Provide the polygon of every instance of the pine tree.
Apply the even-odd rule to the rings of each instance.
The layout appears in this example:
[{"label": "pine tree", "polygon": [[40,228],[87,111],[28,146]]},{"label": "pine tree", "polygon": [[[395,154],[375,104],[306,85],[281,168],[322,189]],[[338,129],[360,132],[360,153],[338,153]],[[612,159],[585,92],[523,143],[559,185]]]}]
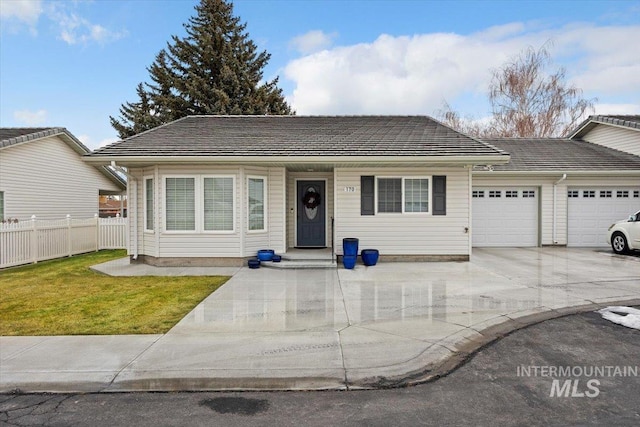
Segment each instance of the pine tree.
[{"label": "pine tree", "polygon": [[233,15],[233,5],[223,0],[203,0],[195,7],[196,13],[185,25],[186,37],[173,36],[165,49],[161,50],[148,70],[151,82],[137,87],[139,102],[122,104],[119,119],[110,116],[111,123],[122,139],[187,115],[201,114],[252,115],[283,115],[294,114],[277,85],[278,79],[261,83],[264,69],[271,57],[266,51],[258,52],[257,47],[246,31],[246,24],[240,23],[240,18]]},{"label": "pine tree", "polygon": [[131,103],[127,102],[120,107],[120,114],[123,120],[131,124],[129,125],[124,124],[110,116],[111,125],[118,133],[121,138],[125,138],[155,127],[162,123],[154,113],[151,103],[149,95],[145,90],[142,83],[139,83],[136,89],[139,101],[135,103]]}]

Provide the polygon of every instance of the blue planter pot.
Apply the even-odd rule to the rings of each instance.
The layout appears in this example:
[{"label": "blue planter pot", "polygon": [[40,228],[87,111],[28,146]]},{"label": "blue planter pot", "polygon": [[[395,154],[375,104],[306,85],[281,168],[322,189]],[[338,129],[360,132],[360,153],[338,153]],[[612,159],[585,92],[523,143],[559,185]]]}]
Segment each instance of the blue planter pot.
[{"label": "blue planter pot", "polygon": [[260,250],[257,252],[257,256],[260,261],[271,261],[273,257],[274,253],[274,250],[268,249],[262,249],[264,250]]},{"label": "blue planter pot", "polygon": [[344,255],[343,258],[343,265],[345,269],[352,269],[354,268],[356,263],[357,255]]},{"label": "blue planter pot", "polygon": [[281,260],[281,256],[279,255],[273,255],[272,260],[274,262],[280,262]]},{"label": "blue planter pot", "polygon": [[256,259],[251,259],[249,260],[248,261],[248,265],[250,269],[255,269],[259,268],[261,263],[260,260]]},{"label": "blue planter pot", "polygon": [[361,253],[361,257],[363,262],[365,266],[375,266],[379,258],[379,251],[376,249],[363,249]]},{"label": "blue planter pot", "polygon": [[346,256],[357,256],[358,252],[358,247],[359,239],[355,238],[344,238],[343,241],[343,254]]}]

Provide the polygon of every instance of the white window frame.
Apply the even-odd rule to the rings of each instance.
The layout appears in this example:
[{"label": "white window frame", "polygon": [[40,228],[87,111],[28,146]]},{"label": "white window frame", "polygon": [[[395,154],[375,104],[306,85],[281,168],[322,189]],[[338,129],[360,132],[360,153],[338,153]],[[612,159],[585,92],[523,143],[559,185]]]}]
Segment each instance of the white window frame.
[{"label": "white window frame", "polygon": [[[247,175],[246,180],[246,203],[246,225],[247,233],[254,234],[264,233],[268,232],[268,190],[268,181],[266,176],[254,175]],[[249,217],[250,213],[249,192],[249,183],[251,179],[258,179],[263,181],[263,229],[253,230],[250,229],[250,222]]]},{"label": "white window frame", "polygon": [[[199,176],[195,175],[162,175],[162,189],[164,210],[163,213],[164,232],[168,234],[196,234],[201,233],[199,225],[202,219],[202,215],[200,213],[201,209],[199,209],[199,201],[203,198],[199,196],[200,192],[200,184]],[[194,180],[194,197],[195,221],[193,230],[168,230],[167,225],[168,216],[167,214],[168,210],[167,207],[168,199],[166,194],[167,188],[167,179],[171,179],[174,178],[186,178]]]},{"label": "white window frame", "polygon": [[[197,206],[199,201],[199,210],[201,217],[201,219],[198,224],[200,225],[200,232],[204,234],[234,234],[236,230],[236,178],[234,175],[202,175],[200,178],[200,192],[196,196],[196,202]],[[206,230],[204,222],[205,221],[204,208],[204,180],[208,178],[232,178],[232,189],[233,193],[232,197],[233,201],[232,208],[232,230]]]},{"label": "white window frame", "polygon": [[[162,185],[163,203],[164,208],[163,215],[164,219],[163,222],[164,226],[163,233],[170,234],[233,234],[237,232],[236,210],[237,198],[236,175],[208,175],[197,174],[193,175],[183,174],[170,174],[161,176]],[[205,230],[204,221],[204,178],[231,178],[233,190],[233,230]],[[171,178],[187,178],[194,179],[194,188],[195,196],[194,200],[195,214],[195,230],[167,230],[167,210],[166,181]]]},{"label": "white window frame", "polygon": [[[433,208],[432,205],[432,199],[433,183],[432,176],[375,176],[375,189],[374,193],[375,199],[374,201],[375,205],[375,211],[376,215],[417,215],[428,216],[432,215]],[[379,212],[379,207],[378,203],[379,199],[379,195],[378,188],[379,190],[378,179],[401,179],[401,212]],[[405,189],[405,180],[422,180],[425,179],[428,181],[428,212],[405,212],[405,198],[406,194]]]},{"label": "white window frame", "polygon": [[[152,234],[155,233],[155,220],[156,212],[155,201],[156,197],[155,190],[155,180],[153,175],[143,176],[143,203],[144,219],[143,217],[144,225],[144,232]],[[147,185],[148,180],[152,180],[152,199],[151,203],[152,215],[152,228],[147,228],[148,222],[148,202],[147,197],[148,183]]]}]

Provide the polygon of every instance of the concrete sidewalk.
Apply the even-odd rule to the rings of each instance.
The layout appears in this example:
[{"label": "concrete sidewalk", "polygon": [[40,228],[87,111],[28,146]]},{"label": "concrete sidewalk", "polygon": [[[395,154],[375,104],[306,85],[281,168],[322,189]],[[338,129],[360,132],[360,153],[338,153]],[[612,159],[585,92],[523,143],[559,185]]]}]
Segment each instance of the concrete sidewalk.
[{"label": "concrete sidewalk", "polygon": [[[0,337],[0,391],[38,391],[71,392],[173,390],[339,389],[372,388],[415,383],[443,374],[464,361],[473,351],[512,330],[549,318],[612,305],[640,305],[640,257],[617,256],[605,251],[546,248],[512,249],[476,249],[471,263],[385,263],[369,268],[358,265],[355,270],[306,270],[238,269],[229,281],[200,304],[165,335],[109,336]],[[110,265],[121,272],[131,267]]]}]

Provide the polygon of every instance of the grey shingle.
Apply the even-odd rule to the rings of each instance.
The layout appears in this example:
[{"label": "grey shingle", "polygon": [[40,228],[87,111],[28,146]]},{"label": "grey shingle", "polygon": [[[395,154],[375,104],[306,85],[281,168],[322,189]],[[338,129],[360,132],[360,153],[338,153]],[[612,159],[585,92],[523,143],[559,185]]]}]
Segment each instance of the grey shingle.
[{"label": "grey shingle", "polygon": [[99,149],[90,155],[112,157],[215,156],[380,156],[481,156],[506,154],[483,142],[457,132],[426,116],[189,116]]},{"label": "grey shingle", "polygon": [[609,170],[613,171],[622,170],[640,170],[640,157],[602,146],[583,141],[564,138],[497,138],[484,140],[490,144],[510,153],[511,159],[508,164],[494,166],[494,170],[501,171],[576,171]]}]

